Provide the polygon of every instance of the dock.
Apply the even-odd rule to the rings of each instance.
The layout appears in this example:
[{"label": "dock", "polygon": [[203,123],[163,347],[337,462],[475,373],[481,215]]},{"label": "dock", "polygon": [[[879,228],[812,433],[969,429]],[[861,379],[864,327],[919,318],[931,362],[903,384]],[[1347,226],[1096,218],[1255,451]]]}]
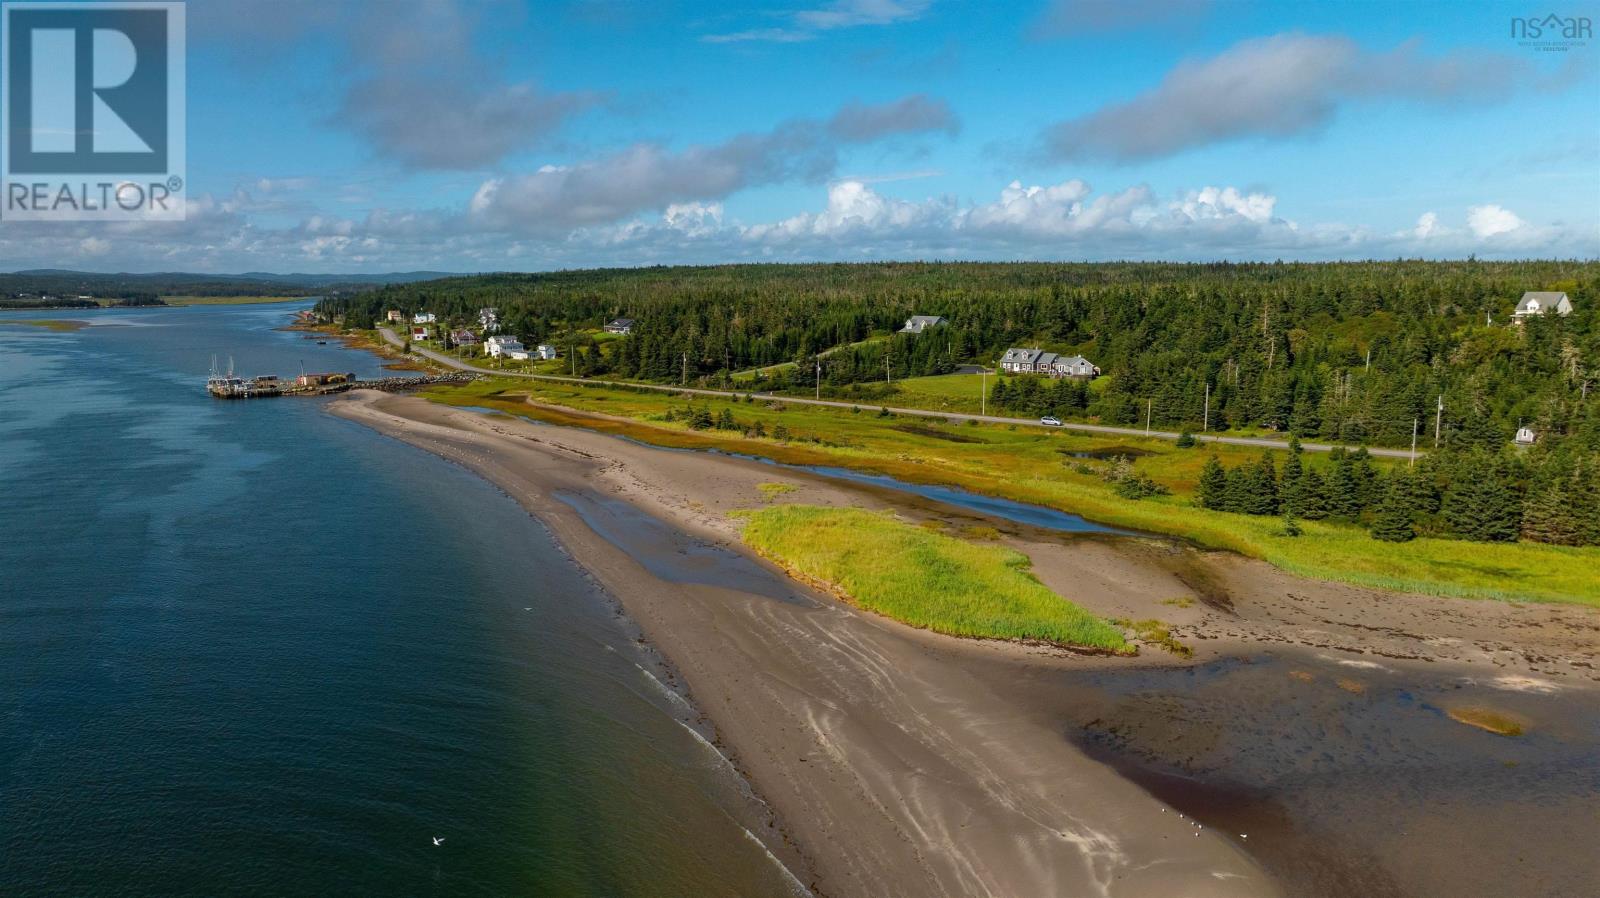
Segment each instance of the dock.
[{"label": "dock", "polygon": [[389,377],[365,380],[359,379],[352,373],[303,374],[298,377],[286,379],[273,375],[246,377],[231,375],[214,375],[206,381],[206,391],[215,399],[243,399],[285,396],[323,396],[358,389],[368,389],[394,393],[407,391],[435,385],[468,383],[478,379],[481,375],[462,372],[422,377]]}]

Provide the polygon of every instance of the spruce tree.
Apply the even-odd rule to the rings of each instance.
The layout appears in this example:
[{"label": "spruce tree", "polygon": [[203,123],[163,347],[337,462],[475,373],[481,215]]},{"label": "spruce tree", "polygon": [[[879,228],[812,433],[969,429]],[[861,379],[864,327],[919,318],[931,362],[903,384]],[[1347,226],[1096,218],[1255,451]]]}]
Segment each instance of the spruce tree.
[{"label": "spruce tree", "polygon": [[1333,470],[1326,483],[1326,509],[1330,515],[1350,519],[1358,517],[1362,508],[1355,465],[1349,454],[1337,449],[1330,456],[1336,456]]},{"label": "spruce tree", "polygon": [[1325,481],[1316,469],[1307,467],[1300,479],[1300,484],[1296,492],[1296,499],[1298,506],[1295,513],[1307,520],[1320,520],[1328,517],[1328,510]]},{"label": "spruce tree", "polygon": [[1266,452],[1258,463],[1242,474],[1239,496],[1239,510],[1252,515],[1270,516],[1277,514],[1279,503],[1276,471],[1271,452]]},{"label": "spruce tree", "polygon": [[1301,514],[1304,469],[1298,449],[1298,440],[1291,440],[1291,451],[1283,469],[1280,494],[1281,506],[1286,513]]},{"label": "spruce tree", "polygon": [[1523,511],[1520,532],[1522,538],[1537,542],[1567,546],[1583,544],[1584,521],[1580,516],[1584,510],[1584,491],[1577,466],[1567,459],[1558,457],[1546,461],[1542,466],[1536,483],[1530,491]]},{"label": "spruce tree", "polygon": [[1228,474],[1221,464],[1217,456],[1213,455],[1208,459],[1203,468],[1197,484],[1196,499],[1202,507],[1214,510],[1223,510],[1228,487]]},{"label": "spruce tree", "polygon": [[1399,475],[1390,478],[1371,529],[1373,538],[1389,542],[1406,542],[1416,538],[1416,533],[1412,517],[1413,512],[1409,499],[1410,491],[1404,481],[1406,475]]},{"label": "spruce tree", "polygon": [[1457,468],[1451,487],[1443,501],[1443,515],[1455,534],[1470,540],[1489,542],[1508,542],[1516,540],[1521,525],[1521,510],[1517,495],[1509,484],[1501,466],[1495,464],[1485,453],[1477,452],[1465,458]]}]

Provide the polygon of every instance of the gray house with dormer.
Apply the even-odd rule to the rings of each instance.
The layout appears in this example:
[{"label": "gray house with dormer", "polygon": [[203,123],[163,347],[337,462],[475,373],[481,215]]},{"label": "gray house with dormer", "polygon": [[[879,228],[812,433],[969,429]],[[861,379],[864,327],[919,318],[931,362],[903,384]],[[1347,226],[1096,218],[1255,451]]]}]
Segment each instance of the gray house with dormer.
[{"label": "gray house with dormer", "polygon": [[1081,355],[1065,356],[1035,348],[1010,348],[1000,358],[1000,368],[1009,373],[1025,373],[1042,374],[1053,377],[1079,377],[1090,378],[1100,375],[1101,369]]},{"label": "gray house with dormer", "polygon": [[1540,291],[1530,291],[1524,293],[1513,314],[1517,318],[1543,315],[1552,311],[1561,316],[1569,315],[1574,308],[1566,292]]},{"label": "gray house with dormer", "polygon": [[949,321],[941,316],[916,315],[907,319],[905,325],[900,329],[899,333],[920,334],[930,328],[946,325]]}]

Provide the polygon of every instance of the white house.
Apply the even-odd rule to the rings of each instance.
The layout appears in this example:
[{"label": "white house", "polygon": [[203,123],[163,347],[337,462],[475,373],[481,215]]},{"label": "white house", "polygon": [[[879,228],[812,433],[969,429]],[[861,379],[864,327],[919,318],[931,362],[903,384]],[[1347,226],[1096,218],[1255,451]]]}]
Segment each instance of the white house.
[{"label": "white house", "polygon": [[540,344],[535,348],[534,357],[541,360],[553,360],[559,357],[558,350],[554,345],[548,344]]},{"label": "white house", "polygon": [[606,333],[623,334],[630,334],[635,324],[635,319],[629,318],[617,318],[606,324],[603,329]]},{"label": "white house", "polygon": [[437,317],[434,313],[426,312],[419,312],[413,318],[413,324],[429,324],[436,323]]},{"label": "white house", "polygon": [[411,338],[413,341],[426,340],[430,338],[430,329],[424,326],[413,326],[411,329]]},{"label": "white house", "polygon": [[491,357],[508,357],[516,359],[520,353],[522,359],[527,359],[527,354],[524,345],[513,336],[491,335],[484,341],[484,352]]},{"label": "white house", "polygon": [[485,307],[479,311],[478,316],[479,322],[484,333],[493,333],[499,330],[498,319],[498,310],[492,307]]},{"label": "white house", "polygon": [[904,327],[900,329],[900,333],[921,334],[927,329],[945,325],[949,322],[943,316],[936,316],[914,315],[906,320]]},{"label": "white house", "polygon": [[1012,373],[1036,373],[1056,377],[1095,377],[1101,373],[1101,369],[1082,356],[1064,356],[1034,348],[1010,348],[1001,356],[1000,369]]},{"label": "white house", "polygon": [[386,321],[393,323],[403,323],[406,317],[404,312],[400,310],[388,310],[386,313]]},{"label": "white house", "polygon": [[1569,315],[1574,308],[1567,294],[1563,292],[1539,291],[1530,291],[1524,293],[1513,314],[1517,318],[1543,315],[1550,310],[1561,316]]},{"label": "white house", "polygon": [[1537,436],[1536,432],[1529,427],[1523,426],[1517,430],[1514,440],[1517,445],[1531,445],[1536,442]]}]

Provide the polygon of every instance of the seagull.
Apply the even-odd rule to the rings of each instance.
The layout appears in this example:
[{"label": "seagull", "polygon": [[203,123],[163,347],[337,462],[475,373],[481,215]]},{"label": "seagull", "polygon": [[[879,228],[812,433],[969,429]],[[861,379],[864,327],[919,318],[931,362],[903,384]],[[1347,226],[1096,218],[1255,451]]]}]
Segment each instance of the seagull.
[{"label": "seagull", "polygon": [[436,847],[440,846],[444,843],[445,839],[444,837],[433,836],[432,839],[433,845]]}]

